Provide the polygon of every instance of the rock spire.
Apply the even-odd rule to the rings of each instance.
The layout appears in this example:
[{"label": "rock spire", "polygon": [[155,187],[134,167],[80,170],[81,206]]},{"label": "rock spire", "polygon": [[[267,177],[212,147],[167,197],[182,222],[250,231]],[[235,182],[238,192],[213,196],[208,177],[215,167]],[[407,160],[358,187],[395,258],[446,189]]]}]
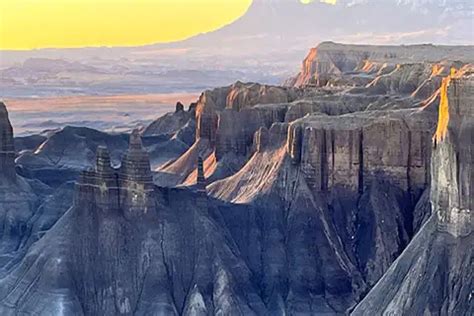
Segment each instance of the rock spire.
[{"label": "rock spire", "polygon": [[4,177],[9,180],[13,180],[16,178],[15,163],[15,151],[13,139],[13,129],[11,124],[9,120],[8,113],[5,104],[2,102],[0,102],[0,178]]}]

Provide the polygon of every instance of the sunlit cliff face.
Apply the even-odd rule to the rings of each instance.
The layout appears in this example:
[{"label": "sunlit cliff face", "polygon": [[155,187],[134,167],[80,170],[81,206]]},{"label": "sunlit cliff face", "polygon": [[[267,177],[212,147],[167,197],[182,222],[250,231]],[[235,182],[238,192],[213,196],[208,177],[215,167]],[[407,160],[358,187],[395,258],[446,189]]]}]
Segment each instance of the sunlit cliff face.
[{"label": "sunlit cliff face", "polygon": [[[449,117],[449,107],[448,90],[451,80],[453,79],[462,77],[465,73],[472,70],[473,65],[467,65],[460,69],[451,68],[451,73],[446,77],[442,80],[440,91],[440,98],[439,113],[438,124],[436,132],[433,139],[436,143],[438,143],[444,140],[447,134],[448,129]],[[435,66],[433,69],[433,73],[443,71]]]},{"label": "sunlit cliff face", "polygon": [[438,126],[435,134],[435,138],[436,142],[441,142],[446,137],[448,124],[449,120],[449,114],[448,87],[451,79],[451,75],[443,79],[442,84],[440,90],[440,98],[439,113]]}]

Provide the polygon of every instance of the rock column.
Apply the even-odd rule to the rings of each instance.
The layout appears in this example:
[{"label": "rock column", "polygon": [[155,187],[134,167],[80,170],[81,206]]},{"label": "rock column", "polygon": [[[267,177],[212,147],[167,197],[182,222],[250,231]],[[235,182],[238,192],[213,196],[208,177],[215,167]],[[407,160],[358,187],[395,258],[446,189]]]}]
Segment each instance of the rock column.
[{"label": "rock column", "polygon": [[9,120],[8,113],[6,107],[4,103],[0,102],[0,178],[3,177],[8,180],[12,181],[16,179],[15,163],[15,152],[13,138],[13,129]]}]

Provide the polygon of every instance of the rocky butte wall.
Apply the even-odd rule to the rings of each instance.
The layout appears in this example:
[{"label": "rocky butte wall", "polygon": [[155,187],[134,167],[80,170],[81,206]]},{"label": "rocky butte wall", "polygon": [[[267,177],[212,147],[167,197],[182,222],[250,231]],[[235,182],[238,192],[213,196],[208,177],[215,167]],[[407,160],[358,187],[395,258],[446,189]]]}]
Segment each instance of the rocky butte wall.
[{"label": "rocky butte wall", "polygon": [[433,140],[434,144],[434,150],[432,158],[432,175],[431,198],[434,212],[437,214],[439,230],[448,232],[455,236],[466,236],[472,232],[472,215],[474,195],[473,171],[474,159],[474,146],[473,142],[474,128],[474,74],[464,75],[454,73],[443,81],[440,106],[438,127]]},{"label": "rocky butte wall", "polygon": [[419,128],[415,120],[410,120],[402,115],[394,115],[390,117],[373,117],[355,114],[350,116],[329,117],[321,116],[311,116],[293,122],[290,126],[288,134],[287,150],[295,164],[300,164],[303,172],[311,188],[317,191],[327,191],[338,186],[342,186],[357,192],[361,192],[374,181],[386,179],[406,191],[418,194],[429,184],[430,130]]}]

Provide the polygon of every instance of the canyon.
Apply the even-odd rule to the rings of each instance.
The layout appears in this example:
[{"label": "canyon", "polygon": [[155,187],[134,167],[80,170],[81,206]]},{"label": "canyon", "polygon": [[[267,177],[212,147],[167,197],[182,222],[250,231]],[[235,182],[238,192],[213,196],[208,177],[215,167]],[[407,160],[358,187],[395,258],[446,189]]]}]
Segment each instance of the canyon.
[{"label": "canyon", "polygon": [[82,127],[67,127],[36,135],[14,138],[6,104],[0,104],[0,309],[2,315],[322,315],[394,315],[430,314],[437,315],[465,315],[474,313],[472,298],[472,235],[474,47],[426,45],[398,46],[346,45],[325,41],[309,51],[300,72],[279,86],[241,82],[205,91],[187,107],[178,102],[175,111],[160,117],[145,128],[128,134],[113,134]]}]

